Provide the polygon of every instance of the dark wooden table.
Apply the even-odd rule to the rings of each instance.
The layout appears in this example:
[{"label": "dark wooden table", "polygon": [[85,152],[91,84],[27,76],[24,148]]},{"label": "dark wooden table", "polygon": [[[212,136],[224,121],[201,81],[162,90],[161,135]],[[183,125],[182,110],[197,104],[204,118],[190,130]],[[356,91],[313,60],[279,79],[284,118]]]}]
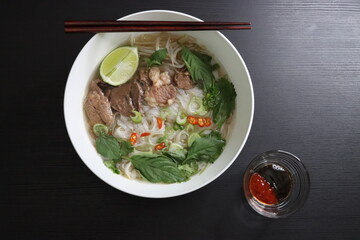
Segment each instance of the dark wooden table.
[{"label": "dark wooden table", "polygon": [[[309,1],[244,1],[230,0],[138,1],[130,0],[114,1],[34,1],[30,3],[5,0],[0,2],[2,75],[1,80],[1,147],[2,157],[0,163],[0,239],[270,239],[359,239],[360,231],[360,147],[360,4],[359,0]],[[248,141],[235,163],[221,176],[212,183],[193,193],[171,199],[148,199],[131,196],[115,189],[98,179],[81,161],[71,144],[66,131],[63,115],[63,93],[68,74],[74,60],[84,44],[91,38],[91,34],[68,35],[63,33],[63,21],[67,19],[115,19],[134,12],[150,9],[169,9],[187,13],[205,20],[234,21],[252,21],[252,31],[229,31],[223,32],[237,48],[247,64],[253,82],[255,97],[255,112],[253,125]],[[312,178],[310,195],[305,205],[300,211],[286,219],[274,220],[264,218],[252,211],[245,202],[241,187],[243,173],[250,160],[259,153],[273,149],[280,149],[292,152],[303,160]]]}]

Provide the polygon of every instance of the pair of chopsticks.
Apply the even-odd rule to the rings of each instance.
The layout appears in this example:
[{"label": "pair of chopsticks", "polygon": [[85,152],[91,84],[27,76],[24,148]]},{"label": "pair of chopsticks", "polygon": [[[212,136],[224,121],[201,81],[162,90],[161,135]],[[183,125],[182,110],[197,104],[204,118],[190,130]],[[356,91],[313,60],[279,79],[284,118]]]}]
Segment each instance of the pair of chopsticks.
[{"label": "pair of chopsticks", "polygon": [[85,20],[81,20],[79,21],[64,21],[64,31],[67,33],[81,33],[88,32],[86,33],[109,32],[131,32],[164,31],[189,31],[224,30],[251,30],[251,22],[203,22],[181,21],[119,21],[107,20],[103,21]]}]

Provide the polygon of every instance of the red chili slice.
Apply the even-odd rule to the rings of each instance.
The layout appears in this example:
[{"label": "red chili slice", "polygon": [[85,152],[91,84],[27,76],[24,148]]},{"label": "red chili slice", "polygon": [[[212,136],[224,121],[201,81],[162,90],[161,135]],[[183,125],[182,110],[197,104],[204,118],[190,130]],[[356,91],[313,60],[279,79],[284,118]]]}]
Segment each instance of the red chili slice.
[{"label": "red chili slice", "polygon": [[157,145],[156,145],[154,149],[157,150],[161,150],[166,147],[165,143],[163,142],[161,143]]},{"label": "red chili slice", "polygon": [[135,144],[137,141],[137,135],[135,132],[131,134],[129,141],[130,141],[132,145],[136,145]]},{"label": "red chili slice", "polygon": [[139,136],[142,137],[148,136],[152,133],[147,132],[143,133]]},{"label": "red chili slice", "polygon": [[157,119],[158,129],[161,129],[163,124],[163,120],[162,119],[158,117]]},{"label": "red chili slice", "polygon": [[188,116],[187,119],[188,122],[193,125],[197,125],[198,123],[198,119],[196,117],[192,116]]},{"label": "red chili slice", "polygon": [[198,120],[198,124],[200,127],[204,127],[206,123],[205,118],[201,117],[199,117]]},{"label": "red chili slice", "polygon": [[207,127],[211,126],[212,122],[210,117],[206,117],[205,120],[205,126]]}]

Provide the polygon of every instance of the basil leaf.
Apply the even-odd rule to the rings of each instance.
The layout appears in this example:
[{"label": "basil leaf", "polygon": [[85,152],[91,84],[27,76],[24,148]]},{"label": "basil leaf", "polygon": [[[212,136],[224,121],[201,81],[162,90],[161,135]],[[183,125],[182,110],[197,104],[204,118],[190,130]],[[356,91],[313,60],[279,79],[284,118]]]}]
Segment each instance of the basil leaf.
[{"label": "basil leaf", "polygon": [[165,48],[155,51],[150,57],[151,58],[146,58],[144,59],[147,63],[149,67],[157,66],[161,66],[163,62],[166,57],[167,53],[167,49]]},{"label": "basil leaf", "polygon": [[131,141],[126,141],[121,139],[117,139],[119,143],[120,147],[120,150],[121,156],[126,156],[130,153],[134,151],[134,148],[130,142]]},{"label": "basil leaf", "polygon": [[179,165],[178,168],[187,179],[188,179],[195,174],[198,173],[198,163],[194,161],[188,164],[183,165]]},{"label": "basil leaf", "polygon": [[216,102],[218,103],[214,106],[213,111],[213,120],[216,125],[220,128],[224,122],[228,119],[235,108],[235,99],[237,95],[233,84],[225,77],[223,77],[216,82],[216,84],[219,90],[218,100]]},{"label": "basil leaf", "polygon": [[191,52],[194,54],[207,64],[208,64],[212,65],[211,64],[212,57],[206,54],[194,51]]},{"label": "basil leaf", "polygon": [[181,164],[186,158],[186,152],[187,152],[184,148],[183,150],[171,151],[165,151],[161,152],[164,153],[162,154],[168,157],[174,161],[176,163]]},{"label": "basil leaf", "polygon": [[215,78],[212,72],[211,57],[208,56],[194,51],[189,50],[187,47],[183,47],[182,50],[182,58],[192,78],[196,83],[200,83],[204,85],[202,86],[206,93],[213,86]]},{"label": "basil leaf", "polygon": [[115,160],[104,160],[103,162],[105,166],[112,170],[114,172],[112,173],[118,174],[120,173],[119,169],[116,166],[117,161]]},{"label": "basil leaf", "polygon": [[142,175],[145,178],[149,181],[155,183],[170,183],[181,182],[186,180],[185,176],[183,176],[182,172],[178,169],[176,164],[169,158],[165,156],[161,155],[149,154],[143,155],[135,155],[131,157],[131,161],[133,165]]},{"label": "basil leaf", "polygon": [[96,140],[96,149],[98,153],[105,157],[109,159],[113,159],[117,160],[121,158],[121,154],[119,144],[115,137],[104,134],[101,134]]},{"label": "basil leaf", "polygon": [[223,139],[219,139],[213,136],[204,136],[206,137],[199,138],[194,141],[191,146],[188,152],[187,157],[184,163],[188,163],[192,161],[201,161],[213,163],[220,155],[222,152],[225,145],[225,141]]}]

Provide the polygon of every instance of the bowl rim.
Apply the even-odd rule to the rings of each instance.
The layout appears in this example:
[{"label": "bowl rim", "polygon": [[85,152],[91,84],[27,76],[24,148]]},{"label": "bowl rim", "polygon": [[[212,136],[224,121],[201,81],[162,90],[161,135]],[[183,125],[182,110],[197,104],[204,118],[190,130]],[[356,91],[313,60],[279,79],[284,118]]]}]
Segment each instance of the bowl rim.
[{"label": "bowl rim", "polygon": [[[80,150],[75,147],[77,145],[75,140],[69,130],[69,126],[68,126],[70,119],[69,113],[67,112],[68,100],[69,84],[69,80],[74,70],[74,66],[77,61],[84,50],[91,41],[96,35],[90,38],[82,48],[77,55],[73,63],[70,71],[68,75],[67,81],[65,86],[63,106],[64,116],[66,129],[71,142],[75,150],[80,158],[90,170],[93,173],[100,179],[109,185],[116,189],[131,195],[147,198],[167,198],[179,196],[187,194],[197,190],[207,185],[215,180],[229,168],[237,158],[242,150],[245,144],[246,143],[252,127],[254,112],[255,105],[254,96],[254,92],[250,74],[246,65],[242,57],[238,51],[235,47],[222,33],[218,31],[214,31],[228,44],[235,53],[241,62],[244,67],[245,72],[247,79],[249,85],[251,102],[249,123],[242,143],[239,147],[232,160],[228,162],[228,164],[215,175],[203,183],[184,190],[183,191],[171,194],[152,195],[152,196],[147,195],[133,192],[122,189],[117,186],[110,181],[108,181],[102,177],[96,172],[92,170],[88,164],[81,156]],[[162,10],[149,10],[141,11],[126,15],[122,17],[117,19],[118,20],[127,19],[136,16],[151,13],[169,13],[177,15],[183,16],[196,21],[203,21],[203,20],[188,14],[181,12],[170,10]]]}]

